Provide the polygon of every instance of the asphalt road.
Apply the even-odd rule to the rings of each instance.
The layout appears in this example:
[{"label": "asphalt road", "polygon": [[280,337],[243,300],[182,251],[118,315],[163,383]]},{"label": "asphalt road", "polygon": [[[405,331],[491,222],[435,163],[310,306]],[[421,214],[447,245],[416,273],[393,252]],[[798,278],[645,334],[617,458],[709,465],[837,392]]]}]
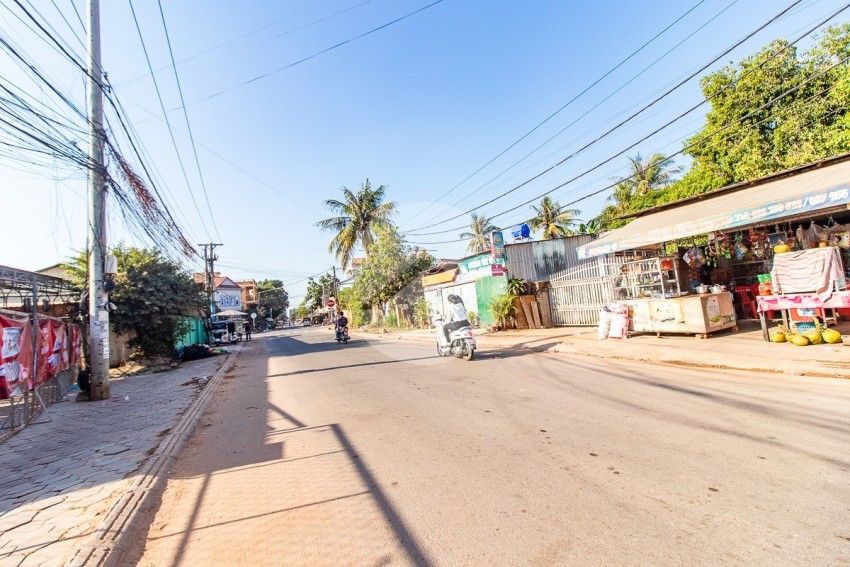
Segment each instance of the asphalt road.
[{"label": "asphalt road", "polygon": [[163,503],[149,531],[138,540],[139,566],[238,565],[336,566],[343,565],[850,565],[850,380],[722,372],[516,351],[479,352],[473,362],[437,358],[433,346],[354,337],[348,345],[337,345],[327,329],[292,328],[258,335],[243,354],[171,474]]}]

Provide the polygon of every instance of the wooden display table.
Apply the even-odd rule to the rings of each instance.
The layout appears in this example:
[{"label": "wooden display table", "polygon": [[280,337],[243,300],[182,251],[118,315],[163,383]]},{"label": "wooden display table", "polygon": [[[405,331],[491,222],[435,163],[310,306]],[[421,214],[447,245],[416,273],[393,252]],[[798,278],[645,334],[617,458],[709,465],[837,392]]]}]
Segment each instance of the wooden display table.
[{"label": "wooden display table", "polygon": [[693,334],[701,338],[707,338],[709,333],[730,328],[737,331],[737,322],[732,300],[732,294],[727,291],[715,294],[690,294],[673,298],[642,299],[623,300],[616,302],[628,306],[630,323],[629,330],[633,332],[654,332],[659,336],[663,333],[674,333]]}]

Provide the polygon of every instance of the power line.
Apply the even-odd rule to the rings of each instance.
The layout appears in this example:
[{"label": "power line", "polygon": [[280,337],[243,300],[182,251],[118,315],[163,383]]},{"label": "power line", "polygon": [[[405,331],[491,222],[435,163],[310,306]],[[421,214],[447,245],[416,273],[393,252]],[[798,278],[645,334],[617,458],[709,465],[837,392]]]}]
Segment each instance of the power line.
[{"label": "power line", "polygon": [[[733,126],[746,120],[755,114],[771,106],[776,102],[797,91],[809,83],[850,60],[850,54],[832,65],[807,79],[798,85],[776,96],[759,107],[715,130],[688,144],[680,150],[670,155],[668,159],[675,157],[719,134],[724,132]],[[639,171],[602,188],[589,193],[565,204],[563,208],[571,206],[614,187],[619,183],[633,178],[642,172]],[[422,243],[418,242],[409,242],[409,244],[427,245],[452,243],[468,241],[468,239],[456,239],[452,240]],[[806,98],[798,104],[807,102],[832,90],[836,85],[834,84]],[[536,198],[494,215],[491,219],[507,214],[536,200]],[[757,126],[776,119],[776,116],[769,116],[752,125]],[[838,112],[837,110],[815,119],[810,125],[820,118],[827,117]],[[566,185],[569,181],[550,190],[546,194],[550,193]],[[520,223],[513,223],[508,226],[513,226]],[[527,222],[531,219],[527,219],[520,222]],[[457,230],[465,228],[460,226]]]},{"label": "power line", "polygon": [[[442,221],[415,229],[421,230],[438,226],[467,215],[504,197],[516,191],[560,166],[605,138],[665,98],[723,57],[771,24],[803,0],[796,0],[787,7],[718,55],[646,105],[602,134],[559,161],[518,185],[483,203],[468,210]],[[449,229],[428,233],[417,233],[409,230],[407,234],[414,236],[420,236],[450,232],[459,229]],[[616,158],[618,154],[584,172],[582,176],[598,168]],[[705,104],[705,100],[696,106]],[[661,130],[656,130],[653,135]]]},{"label": "power line", "polygon": [[[323,0],[318,3],[262,26],[242,35],[178,61],[178,65],[181,65],[244,39],[276,25],[295,16],[311,10],[329,0]],[[318,19],[255,43],[246,47],[251,47],[270,40],[298,31],[325,21],[365,5],[371,2],[371,0],[366,0],[356,5],[339,11],[328,16]],[[126,82],[131,83],[148,76],[149,75],[145,74],[136,77]],[[169,68],[169,66],[164,66],[153,71],[157,73]]]},{"label": "power line", "polygon": [[[470,198],[479,191],[492,183],[537,152],[609,100],[658,63],[689,40],[739,1],[733,0],[729,4],[671,48],[605,97],[599,101],[552,136],[473,191],[452,205],[454,207]],[[439,214],[429,218],[424,224],[439,218]],[[419,230],[423,227],[421,226],[410,231]]]},{"label": "power line", "polygon": [[215,219],[210,204],[208,193],[201,168],[193,135],[184,99],[182,88],[177,70],[169,34],[162,6],[161,0],[158,0],[159,11],[161,16],[162,23],[166,38],[169,53],[181,103],[181,106],[186,123],[196,165],[204,196],[211,221],[217,237],[220,238]]},{"label": "power line", "polygon": [[431,7],[443,2],[445,0],[437,0],[427,5],[354,37],[348,39],[284,66],[257,76],[253,78],[193,102],[192,104],[207,101],[247,85],[283,71],[315,58],[321,55],[368,36],[390,26],[413,16]]},{"label": "power line", "polygon": [[151,72],[151,77],[169,134],[176,157],[184,179],[190,193],[190,196],[204,231],[209,238],[210,234],[200,210],[179,150],[174,135],[156,78],[154,74],[151,62],[132,0],[128,0],[133,18],[143,50],[148,67]]},{"label": "power line", "polygon": [[457,184],[444,193],[434,202],[425,207],[410,219],[411,221],[419,215],[430,209],[433,204],[440,201],[502,156],[567,108],[598,84],[617,70],[679,22],[701,5],[706,0],[700,0],[683,14],[622,60],[590,84],[526,133]]}]

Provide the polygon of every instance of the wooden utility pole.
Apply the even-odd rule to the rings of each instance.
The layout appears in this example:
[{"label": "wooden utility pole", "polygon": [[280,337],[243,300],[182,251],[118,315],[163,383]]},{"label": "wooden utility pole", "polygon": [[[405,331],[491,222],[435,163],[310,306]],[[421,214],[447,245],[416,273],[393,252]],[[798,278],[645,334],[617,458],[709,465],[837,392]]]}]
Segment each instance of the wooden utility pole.
[{"label": "wooden utility pole", "polygon": [[89,197],[88,231],[89,249],[88,265],[89,311],[90,394],[90,400],[105,400],[111,397],[109,374],[109,322],[108,297],[104,287],[104,264],[107,251],[106,228],[106,190],[103,154],[104,144],[101,54],[100,41],[99,0],[89,0],[88,8],[89,24],[89,113],[89,169],[88,173]]}]

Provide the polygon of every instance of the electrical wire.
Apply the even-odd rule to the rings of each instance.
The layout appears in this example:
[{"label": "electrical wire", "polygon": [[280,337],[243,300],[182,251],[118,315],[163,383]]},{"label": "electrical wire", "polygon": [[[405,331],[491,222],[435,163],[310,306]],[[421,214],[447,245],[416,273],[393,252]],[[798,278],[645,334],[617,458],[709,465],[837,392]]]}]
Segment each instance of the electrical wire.
[{"label": "electrical wire", "polygon": [[187,128],[195,162],[211,221],[218,240],[221,240],[220,236],[210,203],[207,189],[200,164],[193,134],[185,103],[181,84],[177,70],[169,34],[162,6],[161,0],[158,0],[159,11],[166,39],[175,79]]},{"label": "electrical wire", "polygon": [[445,0],[435,0],[429,4],[361,34],[343,41],[286,65],[260,75],[195,101],[190,104],[195,104],[213,99],[232,91],[247,85],[258,81],[303,63],[353,42],[363,38],[411,17],[432,7],[443,2]]},{"label": "electrical wire", "polygon": [[[560,166],[602,140],[652,107],[695,77],[710,66],[771,24],[793,7],[803,0],[796,0],[787,7],[718,55],[646,105],[577,150],[534,176],[493,198],[475,207],[442,221],[415,229],[421,230],[438,226],[460,218],[511,194]],[[575,180],[595,170],[631,149],[636,143],[570,180]],[[691,112],[706,102],[707,98],[664,126],[639,141],[644,141],[659,132],[665,127]],[[465,228],[462,226],[458,228],[447,229],[428,233],[418,233],[414,231],[409,231],[404,234],[411,236],[423,236],[451,232]],[[841,10],[846,10],[849,4],[844,6]],[[533,200],[548,194],[547,192]],[[827,21],[838,14],[833,14]]]},{"label": "electrical wire", "polygon": [[[745,115],[691,142],[675,153],[670,155],[668,159],[684,153],[688,150],[727,130],[733,126],[746,120],[755,114],[764,110],[780,100],[797,91],[809,83],[850,60],[850,54],[832,65],[802,82],[798,85],[784,92],[768,101],[758,108],[751,111]],[[634,178],[642,172],[639,171],[598,190],[593,191],[565,204],[562,208],[568,207],[615,187],[618,183]],[[427,245],[452,243],[468,241],[468,239],[456,239],[447,241],[425,242],[407,242],[411,244]],[[807,102],[832,90],[836,85],[834,84],[803,100],[800,104]],[[493,216],[491,220],[509,213],[536,200],[536,199],[523,203]],[[769,116],[752,125],[757,126],[775,120],[776,116]],[[527,219],[518,223],[513,223],[508,226],[514,226],[531,220]],[[549,193],[553,192],[567,184],[563,184],[552,189]],[[837,113],[840,108],[817,119]],[[779,109],[787,111],[791,109]],[[457,230],[467,227],[461,227]]]},{"label": "electrical wire", "polygon": [[[495,181],[540,150],[613,97],[689,40],[738,2],[737,0],[731,2],[679,42],[633,76],[627,81],[573,120],[559,131],[476,189],[453,204],[452,207],[456,207]],[[431,217],[422,224],[424,225],[438,218],[440,214]],[[422,228],[421,224],[419,228],[411,229],[411,232]],[[489,165],[496,158],[484,166]],[[578,135],[577,139],[582,138]],[[548,157],[552,157],[552,153]]]},{"label": "electrical wire", "polygon": [[457,184],[444,193],[433,202],[414,215],[410,220],[427,211],[432,206],[453,192],[469,180],[517,145],[567,108],[589,91],[642,51],[706,1],[700,0],[684,13],[610,69],[587,86],[577,94],[535,126]]},{"label": "electrical wire", "polygon": [[212,239],[211,235],[199,207],[177,144],[174,134],[156,77],[153,73],[153,69],[149,55],[135,10],[132,0],[128,0],[132,15],[142,47],[148,68],[151,72],[151,77],[169,135],[182,174],[190,194],[191,199],[202,226],[208,238]]}]

